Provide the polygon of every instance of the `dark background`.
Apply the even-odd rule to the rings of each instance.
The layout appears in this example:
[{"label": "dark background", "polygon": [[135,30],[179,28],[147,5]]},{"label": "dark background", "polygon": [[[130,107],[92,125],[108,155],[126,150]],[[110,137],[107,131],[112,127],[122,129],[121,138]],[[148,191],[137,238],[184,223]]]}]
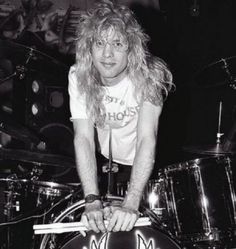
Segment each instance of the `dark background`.
[{"label": "dark background", "polygon": [[[184,147],[192,146],[215,145],[218,124],[219,108],[219,103],[222,102],[222,113],[221,126],[222,140],[226,137],[235,121],[235,111],[236,107],[235,100],[235,90],[229,86],[229,79],[226,74],[221,59],[233,57],[226,61],[232,78],[234,78],[236,67],[235,28],[236,24],[235,19],[236,4],[234,0],[184,0],[136,1],[116,1],[127,5],[133,10],[146,33],[150,36],[149,48],[153,54],[162,58],[167,62],[173,74],[176,90],[170,93],[165,103],[161,118],[158,141],[156,167],[160,168],[170,164],[195,158],[202,157],[201,153],[187,152]],[[57,153],[73,156],[72,140],[73,134],[71,125],[69,121],[67,83],[67,72],[74,59],[73,50],[62,49],[60,41],[52,44],[46,40],[45,35],[49,29],[29,28],[24,34],[12,39],[5,37],[2,31],[2,41],[13,41],[28,47],[24,49],[7,44],[3,45],[3,56],[14,64],[8,71],[14,72],[14,66],[25,61],[29,47],[33,46],[37,49],[35,62],[29,65],[29,71],[24,79],[14,78],[12,88],[8,90],[9,84],[1,85],[1,104],[5,109],[9,107],[17,121],[49,141],[51,151]],[[57,9],[67,11],[69,6],[76,6],[76,11],[84,10],[92,6],[94,1],[52,1],[52,7],[47,10],[46,14]],[[32,116],[30,108],[32,103],[37,100],[41,102],[44,111],[39,119]],[[39,96],[32,94],[30,90],[32,81],[36,78],[43,83],[44,92]],[[64,101],[60,108],[54,106],[50,100],[56,94]],[[15,6],[19,7],[22,2],[14,1]],[[11,99],[10,108],[7,103],[9,95]],[[59,35],[60,31],[56,31],[54,26],[54,34]],[[44,16],[41,12],[37,12],[40,17]],[[66,38],[64,42],[68,45]],[[4,30],[4,26],[0,27]]]}]

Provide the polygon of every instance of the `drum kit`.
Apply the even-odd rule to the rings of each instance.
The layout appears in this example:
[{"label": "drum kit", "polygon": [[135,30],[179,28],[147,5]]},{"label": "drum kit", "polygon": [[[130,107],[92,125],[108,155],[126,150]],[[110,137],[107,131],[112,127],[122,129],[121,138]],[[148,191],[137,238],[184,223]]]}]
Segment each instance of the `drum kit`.
[{"label": "drum kit", "polygon": [[[114,233],[98,234],[88,231],[86,237],[82,236],[85,227],[79,223],[85,205],[79,180],[74,182],[60,180],[60,177],[75,171],[75,163],[73,158],[49,153],[44,147],[40,149],[36,146],[43,142],[32,132],[8,118],[1,116],[0,131],[26,143],[30,143],[30,149],[0,147],[1,168],[0,173],[0,249],[17,249],[21,248],[30,249],[106,249],[110,248],[129,249],[151,249],[164,248],[169,249],[190,248],[235,248],[236,224],[236,163],[235,152],[231,142],[235,132],[234,125],[228,138],[222,144],[221,139],[221,105],[220,103],[219,116],[219,122],[215,145],[203,146],[189,146],[182,149],[188,152],[203,155],[203,157],[170,165],[159,170],[156,178],[149,180],[144,190],[142,203],[140,209],[140,217],[132,231]],[[0,82],[18,76],[20,80],[30,70],[37,70],[43,66],[43,68],[57,67],[56,60],[34,49],[22,45],[3,43],[5,46],[13,48],[15,52],[20,53],[20,57],[24,54],[24,65],[17,67],[14,73]],[[219,80],[216,85],[228,85],[235,91],[235,81],[230,69],[232,57],[211,64],[204,69],[200,75],[205,75],[219,67],[225,80]],[[128,186],[118,185],[116,195],[108,195],[104,197],[104,205],[122,201]],[[49,67],[45,66],[45,60],[50,62]],[[215,86],[210,82],[209,87]],[[16,60],[13,56],[10,60]]]}]

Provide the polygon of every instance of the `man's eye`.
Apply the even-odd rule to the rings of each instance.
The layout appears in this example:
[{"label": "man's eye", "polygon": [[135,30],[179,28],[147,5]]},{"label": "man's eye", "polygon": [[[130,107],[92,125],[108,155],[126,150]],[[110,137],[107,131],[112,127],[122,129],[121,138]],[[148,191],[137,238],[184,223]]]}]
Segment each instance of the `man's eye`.
[{"label": "man's eye", "polygon": [[114,41],[113,46],[119,48],[123,47],[123,43],[119,42],[115,42]]},{"label": "man's eye", "polygon": [[98,40],[97,42],[96,40],[96,46],[99,47],[103,47],[104,43],[102,41]]}]

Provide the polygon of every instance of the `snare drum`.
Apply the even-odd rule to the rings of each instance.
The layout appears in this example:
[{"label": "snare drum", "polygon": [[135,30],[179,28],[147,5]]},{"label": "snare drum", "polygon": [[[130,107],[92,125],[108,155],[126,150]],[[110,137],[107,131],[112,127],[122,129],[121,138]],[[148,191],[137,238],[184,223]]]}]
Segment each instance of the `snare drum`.
[{"label": "snare drum", "polygon": [[165,185],[167,197],[167,202],[170,222],[173,233],[182,240],[187,241],[201,242],[202,241],[217,241],[223,238],[231,237],[232,234],[235,228],[236,221],[235,196],[235,189],[233,179],[233,173],[231,165],[231,159],[223,156],[213,157],[196,159],[168,166],[162,172],[165,179]]},{"label": "snare drum", "polygon": [[56,182],[42,181],[33,181],[31,185],[31,193],[34,193],[36,196],[36,207],[37,207],[42,204],[46,202],[44,201],[52,201],[57,197],[62,197],[69,194],[69,193],[73,192],[73,187],[65,184],[55,183]]},{"label": "snare drum", "polygon": [[[156,248],[180,249],[180,248],[176,241],[172,238],[163,232],[155,228],[155,224],[150,225],[152,226],[136,227],[130,232],[102,233],[95,233],[91,231],[87,233],[86,237],[81,236],[78,232],[59,234],[44,235],[41,241],[39,249],[47,249],[51,248],[60,249],[114,249],[158,249]],[[84,210],[84,201],[82,200],[73,204],[65,210],[61,212],[53,222],[54,223],[61,222],[65,222],[68,220],[68,216],[72,215],[79,220]],[[118,196],[116,200],[121,200]],[[115,200],[114,196],[112,200]]]}]

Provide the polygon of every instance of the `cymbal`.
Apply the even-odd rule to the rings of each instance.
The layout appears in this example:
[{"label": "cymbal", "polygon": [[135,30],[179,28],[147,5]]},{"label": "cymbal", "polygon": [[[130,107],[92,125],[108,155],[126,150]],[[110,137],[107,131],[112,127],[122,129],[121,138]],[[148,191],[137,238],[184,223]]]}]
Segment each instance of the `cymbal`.
[{"label": "cymbal", "polygon": [[214,145],[205,145],[191,146],[187,146],[183,147],[183,151],[184,149],[185,151],[197,154],[210,155],[231,155],[236,154],[236,151],[234,150],[224,150],[223,145],[221,144],[216,144]]},{"label": "cymbal", "polygon": [[52,73],[52,71],[57,72],[60,74],[62,73],[66,73],[67,75],[69,68],[69,66],[54,58],[40,51],[36,50],[33,46],[29,47],[12,41],[2,40],[0,40],[0,56],[1,58],[5,58],[11,60],[16,65],[23,65],[28,68],[26,69],[32,71],[36,71],[41,70],[41,72],[47,72]]},{"label": "cymbal", "polygon": [[21,141],[28,143],[33,143],[36,145],[40,143],[41,141],[38,135],[24,126],[20,124],[14,119],[12,115],[2,111],[0,111],[0,131],[1,131]]},{"label": "cymbal", "polygon": [[16,149],[0,148],[0,158],[3,160],[7,160],[18,161],[27,163],[38,164],[54,166],[58,167],[71,168],[75,168],[75,162],[73,158],[56,154],[52,154],[40,152],[31,151]]},{"label": "cymbal", "polygon": [[211,63],[206,66],[195,74],[193,78],[194,84],[197,87],[201,87],[205,88],[221,86],[226,85],[230,85],[230,78],[235,79],[236,75],[236,56],[231,56],[233,57],[223,58],[217,61]]}]

